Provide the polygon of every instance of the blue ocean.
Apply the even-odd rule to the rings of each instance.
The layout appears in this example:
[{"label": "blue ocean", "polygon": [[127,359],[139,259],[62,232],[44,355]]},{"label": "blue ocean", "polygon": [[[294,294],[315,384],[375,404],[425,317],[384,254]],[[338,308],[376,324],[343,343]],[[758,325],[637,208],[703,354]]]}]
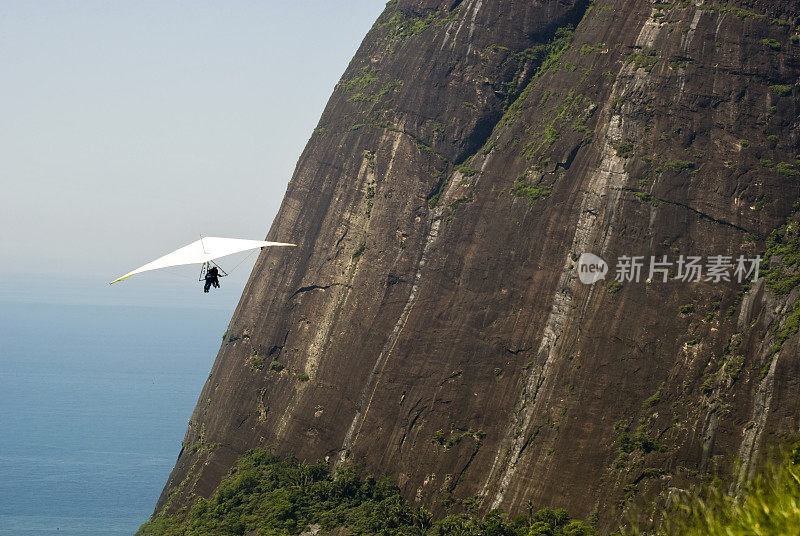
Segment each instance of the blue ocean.
[{"label": "blue ocean", "polygon": [[227,295],[205,296],[192,284],[192,297],[150,289],[136,295],[134,285],[115,293],[85,281],[56,281],[25,288],[18,286],[0,289],[0,530],[0,535],[33,536],[132,535],[150,515],[178,454],[186,425],[212,364],[241,288],[228,290]]}]

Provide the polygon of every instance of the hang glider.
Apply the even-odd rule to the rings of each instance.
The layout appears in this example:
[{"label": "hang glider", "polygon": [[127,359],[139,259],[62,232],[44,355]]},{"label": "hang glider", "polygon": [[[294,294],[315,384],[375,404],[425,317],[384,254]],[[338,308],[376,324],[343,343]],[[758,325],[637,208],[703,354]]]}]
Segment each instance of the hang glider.
[{"label": "hang glider", "polygon": [[175,266],[194,264],[201,264],[205,265],[216,259],[236,253],[259,248],[278,246],[293,246],[297,244],[218,237],[204,237],[140,267],[110,282],[112,284],[139,273],[147,271]]}]

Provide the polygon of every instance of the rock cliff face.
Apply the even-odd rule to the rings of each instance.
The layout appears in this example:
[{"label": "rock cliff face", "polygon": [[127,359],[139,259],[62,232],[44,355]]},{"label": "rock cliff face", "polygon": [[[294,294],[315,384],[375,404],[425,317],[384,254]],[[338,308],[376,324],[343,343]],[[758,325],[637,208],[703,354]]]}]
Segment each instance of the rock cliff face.
[{"label": "rock cliff face", "polygon": [[[465,0],[391,0],[365,39],[334,92],[299,162],[268,239],[297,242],[299,248],[263,251],[241,299],[189,425],[184,446],[156,509],[175,511],[198,495],[208,497],[244,450],[267,446],[308,459],[365,463],[371,472],[395,476],[405,496],[440,513],[464,498],[477,497],[481,505],[519,512],[526,505],[565,507],[576,516],[598,515],[601,525],[615,522],[629,505],[690,484],[707,471],[718,471],[735,485],[748,477],[768,441],[796,431],[800,423],[799,292],[793,269],[798,259],[796,201],[800,195],[800,164],[798,3],[780,0],[651,2],[643,0]],[[607,284],[621,255],[662,256],[762,256],[770,253],[755,284],[647,280],[647,264],[639,283]],[[575,261],[583,251],[597,254],[611,263],[608,280],[585,286],[578,280]]]}]

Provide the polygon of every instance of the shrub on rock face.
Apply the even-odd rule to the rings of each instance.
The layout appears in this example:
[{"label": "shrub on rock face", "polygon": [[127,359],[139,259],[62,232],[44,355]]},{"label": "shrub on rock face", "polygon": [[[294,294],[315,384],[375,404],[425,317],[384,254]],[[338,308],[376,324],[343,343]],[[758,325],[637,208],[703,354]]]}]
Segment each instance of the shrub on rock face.
[{"label": "shrub on rock face", "polygon": [[571,519],[567,512],[562,509],[552,509],[546,508],[537,512],[533,518],[533,523],[527,532],[527,536],[596,536],[597,532],[591,527],[583,522]]}]

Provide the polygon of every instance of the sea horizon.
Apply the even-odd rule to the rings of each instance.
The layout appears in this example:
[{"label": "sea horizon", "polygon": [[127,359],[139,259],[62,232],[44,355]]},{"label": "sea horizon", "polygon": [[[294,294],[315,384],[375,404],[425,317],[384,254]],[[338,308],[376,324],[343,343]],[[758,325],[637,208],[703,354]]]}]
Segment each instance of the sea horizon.
[{"label": "sea horizon", "polygon": [[0,535],[30,536],[131,535],[149,518],[179,452],[186,425],[214,359],[244,280],[227,285],[218,294],[203,296],[199,285],[153,280],[117,289],[96,278],[33,277],[25,279],[6,279],[0,290],[0,310],[4,319],[0,333],[0,425],[5,432],[0,438]]}]

